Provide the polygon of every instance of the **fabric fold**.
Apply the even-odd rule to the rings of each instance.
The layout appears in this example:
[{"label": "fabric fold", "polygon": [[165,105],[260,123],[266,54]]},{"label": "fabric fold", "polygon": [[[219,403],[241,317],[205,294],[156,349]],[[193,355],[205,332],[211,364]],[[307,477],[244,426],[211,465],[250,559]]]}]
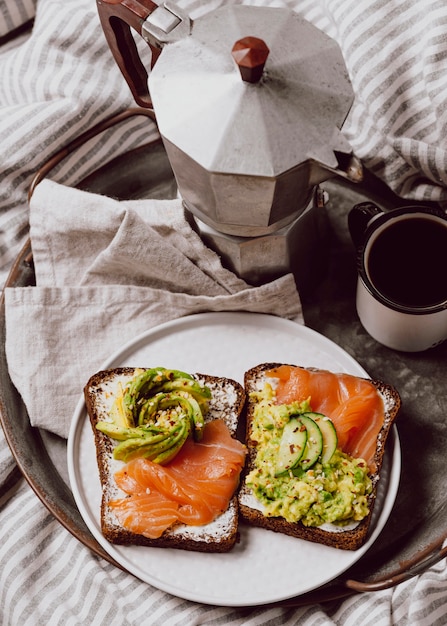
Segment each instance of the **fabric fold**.
[{"label": "fabric fold", "polygon": [[31,240],[35,266],[36,286],[5,289],[6,351],[11,378],[23,398],[32,425],[46,429],[62,437],[67,437],[72,416],[89,376],[97,371],[105,360],[122,346],[142,333],[162,323],[195,313],[231,311],[272,314],[303,323],[301,304],[293,276],[289,274],[258,287],[252,287],[223,267],[218,256],[206,247],[188,223],[179,200],[168,201],[146,200],[119,202],[108,197],[81,191],[44,180],[36,189],[30,205]]}]

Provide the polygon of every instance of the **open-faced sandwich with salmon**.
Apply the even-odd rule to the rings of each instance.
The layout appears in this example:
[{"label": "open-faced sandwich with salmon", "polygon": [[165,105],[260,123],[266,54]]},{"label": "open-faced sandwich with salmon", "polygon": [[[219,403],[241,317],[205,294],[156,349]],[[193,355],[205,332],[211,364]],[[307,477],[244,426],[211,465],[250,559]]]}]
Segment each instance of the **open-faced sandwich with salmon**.
[{"label": "open-faced sandwich with salmon", "polygon": [[356,550],[366,541],[376,495],[387,437],[400,406],[400,396],[394,388],[382,382],[368,380],[347,374],[274,363],[257,365],[245,374],[245,390],[247,395],[246,426],[247,463],[239,495],[240,514],[250,524],[341,549]]},{"label": "open-faced sandwich with salmon", "polygon": [[198,374],[194,375],[161,367],[147,369],[123,367],[99,372],[90,378],[84,390],[87,409],[94,434],[102,490],[101,519],[102,534],[112,543],[170,547],[207,552],[226,552],[233,547],[238,537],[238,505],[236,492],[246,456],[246,447],[234,437],[245,402],[244,388],[234,380]]}]

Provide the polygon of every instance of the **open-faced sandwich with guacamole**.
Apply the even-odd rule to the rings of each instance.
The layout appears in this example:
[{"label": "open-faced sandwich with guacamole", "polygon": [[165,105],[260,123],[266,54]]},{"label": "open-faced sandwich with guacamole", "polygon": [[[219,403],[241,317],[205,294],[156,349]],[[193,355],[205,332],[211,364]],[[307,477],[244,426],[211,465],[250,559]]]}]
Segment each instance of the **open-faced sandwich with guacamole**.
[{"label": "open-faced sandwich with guacamole", "polygon": [[248,457],[239,495],[240,514],[249,524],[342,549],[355,550],[365,542],[372,515],[387,437],[400,406],[400,397],[394,388],[386,384],[349,375],[282,364],[261,364],[245,373],[246,409],[246,441]]},{"label": "open-faced sandwich with guacamole", "polygon": [[110,543],[168,547],[207,552],[226,552],[233,547],[238,537],[238,508],[236,492],[246,456],[246,447],[234,437],[245,402],[245,395],[242,385],[230,379],[182,372],[161,367],[146,369],[123,367],[99,372],[90,378],[84,390],[87,409],[93,430],[102,489],[101,520],[102,533]]},{"label": "open-faced sandwich with guacamole", "polygon": [[[274,363],[258,365],[245,373],[244,388],[234,380],[158,367],[147,369],[124,367],[99,372],[90,378],[84,390],[87,409],[93,430],[102,489],[101,524],[103,535],[112,543],[167,547],[210,552],[228,552],[238,540],[238,523],[241,518],[252,525],[341,549],[356,550],[366,541],[376,495],[387,437],[400,406],[400,397],[390,385],[345,374]],[[245,412],[245,442],[237,440],[236,434]]]}]

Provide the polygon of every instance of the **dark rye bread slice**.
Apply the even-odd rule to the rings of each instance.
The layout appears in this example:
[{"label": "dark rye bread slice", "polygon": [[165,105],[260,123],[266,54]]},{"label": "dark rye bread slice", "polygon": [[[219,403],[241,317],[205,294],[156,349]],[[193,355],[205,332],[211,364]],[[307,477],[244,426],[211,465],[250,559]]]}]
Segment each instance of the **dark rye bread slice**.
[{"label": "dark rye bread slice", "polygon": [[[352,528],[337,528],[332,526],[330,530],[322,527],[307,527],[300,522],[292,523],[280,517],[266,517],[262,511],[262,504],[258,502],[250,490],[245,484],[245,477],[254,466],[256,454],[256,447],[253,443],[251,435],[253,413],[255,404],[250,398],[250,393],[263,387],[266,371],[282,365],[278,363],[263,363],[246,372],[244,384],[247,396],[246,407],[246,443],[248,451],[248,456],[239,494],[239,507],[241,517],[247,522],[252,525],[306,540],[345,550],[355,550],[362,546],[366,541],[376,498],[378,485],[385,449],[386,440],[401,404],[400,397],[396,389],[380,381],[371,381],[374,385],[383,399],[385,411],[385,421],[378,435],[375,456],[376,471],[371,476],[373,485],[373,489],[369,499],[369,515]],[[269,382],[273,383],[274,379],[269,378]],[[319,371],[314,368],[308,368],[314,371]]]},{"label": "dark rye bread slice", "polygon": [[[92,376],[85,387],[84,394],[88,413],[94,435],[97,461],[102,489],[101,516],[101,527],[104,537],[113,544],[130,544],[148,546],[176,548],[204,552],[228,552],[238,540],[238,508],[237,493],[230,502],[228,509],[213,522],[204,526],[196,527],[180,524],[168,530],[158,539],[150,539],[123,528],[117,521],[108,504],[111,500],[124,497],[126,494],[119,490],[114,480],[114,472],[123,464],[113,459],[113,449],[115,444],[112,439],[95,428],[96,422],[106,419],[114,399],[116,388],[119,382],[125,386],[141,368],[123,367],[99,372]],[[193,376],[211,389],[212,395],[205,421],[223,419],[234,437],[245,402],[245,393],[243,387],[234,380],[206,375],[197,374]]]}]

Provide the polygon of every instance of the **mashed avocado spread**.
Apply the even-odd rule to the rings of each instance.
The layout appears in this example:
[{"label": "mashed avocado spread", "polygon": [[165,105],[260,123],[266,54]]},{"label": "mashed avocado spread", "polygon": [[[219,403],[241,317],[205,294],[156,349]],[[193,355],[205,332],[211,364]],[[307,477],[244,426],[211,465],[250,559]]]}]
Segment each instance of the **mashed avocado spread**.
[{"label": "mashed avocado spread", "polygon": [[255,468],[247,475],[246,483],[256,497],[263,505],[265,516],[280,516],[290,522],[300,521],[307,526],[319,526],[328,523],[344,526],[361,520],[368,515],[368,496],[371,492],[372,486],[366,462],[362,459],[356,459],[346,454],[337,448],[328,462],[322,463],[320,458],[307,470],[299,466],[278,475],[276,461],[284,426],[293,416],[311,411],[311,398],[302,402],[295,402],[285,405],[275,404],[275,391],[270,384],[266,383],[262,391],[250,394],[256,401],[251,433],[252,444],[256,446]]}]

